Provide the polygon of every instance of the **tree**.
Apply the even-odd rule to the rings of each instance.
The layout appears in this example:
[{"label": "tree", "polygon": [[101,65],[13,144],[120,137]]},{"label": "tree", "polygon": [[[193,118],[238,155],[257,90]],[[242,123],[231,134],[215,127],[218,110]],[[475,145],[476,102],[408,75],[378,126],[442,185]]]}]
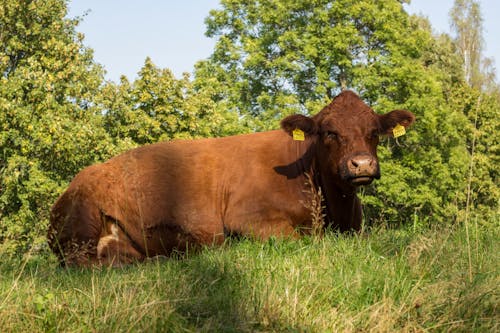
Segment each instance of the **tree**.
[{"label": "tree", "polygon": [[103,89],[99,100],[100,106],[105,112],[105,127],[112,137],[130,139],[136,144],[143,144],[178,138],[190,138],[209,137],[233,134],[240,132],[236,115],[218,107],[213,98],[214,88],[205,79],[192,82],[187,74],[180,79],[176,79],[170,70],[158,68],[148,57],[139,72],[139,76],[131,85],[126,78],[122,77],[120,84],[107,83]]},{"label": "tree", "polygon": [[83,36],[74,31],[79,20],[66,19],[66,2],[61,0],[4,0],[0,5],[0,184],[0,253],[23,253],[33,247],[43,247],[49,208],[57,195],[80,168],[114,154],[114,148],[103,128],[99,110],[95,108],[93,100],[103,80],[101,67],[94,63],[91,51],[82,45]]},{"label": "tree", "polygon": [[484,216],[497,214],[498,205],[500,201],[500,193],[496,185],[500,171],[498,156],[499,152],[499,145],[498,136],[490,133],[497,133],[500,128],[500,121],[498,117],[500,110],[499,87],[495,80],[493,60],[483,57],[482,17],[479,2],[471,0],[456,0],[450,12],[451,26],[456,35],[455,40],[456,49],[463,65],[464,78],[465,84],[455,85],[451,100],[454,108],[461,110],[467,119],[466,141],[469,170],[466,190],[468,198],[467,205],[475,208],[480,215]]},{"label": "tree", "polygon": [[457,51],[462,59],[465,77],[465,81],[472,87],[481,90],[486,87],[491,86],[491,83],[495,82],[495,76],[493,66],[493,60],[488,58],[483,57],[483,22],[479,2],[472,0],[455,0],[454,5],[450,11],[451,27],[456,34],[455,41],[457,47]]},{"label": "tree", "polygon": [[483,42],[482,37],[482,20],[478,3],[472,0],[456,0],[450,13],[452,30],[453,28],[457,34],[456,43],[458,52],[463,60],[465,79],[468,84],[472,86],[477,86],[481,80],[480,77],[480,66],[482,46]]},{"label": "tree", "polygon": [[[498,206],[500,202],[500,192],[498,185],[500,170],[500,141],[498,135],[491,135],[500,131],[500,120],[498,116],[500,109],[500,100],[493,94],[488,94],[471,87],[464,83],[460,86],[456,86],[450,99],[451,107],[462,112],[466,118],[466,123],[462,130],[465,140],[466,153],[464,154],[468,169],[467,176],[462,186],[464,194],[469,196],[469,204],[474,218],[479,218],[479,222],[494,221],[498,212]],[[466,201],[464,199],[460,218],[464,217]]]},{"label": "tree", "polygon": [[400,54],[409,58],[418,57],[419,49],[415,43],[420,37],[410,29],[408,16],[403,10],[400,2],[395,0],[373,1],[344,0],[340,1],[255,1],[221,1],[222,9],[212,11],[207,21],[207,35],[218,39],[211,61],[224,69],[233,81],[234,98],[239,105],[240,112],[259,116],[264,119],[263,128],[269,128],[271,121],[275,127],[276,120],[289,113],[314,111],[342,89],[361,87],[356,81],[368,72],[377,70],[372,66],[390,61],[389,57]]}]

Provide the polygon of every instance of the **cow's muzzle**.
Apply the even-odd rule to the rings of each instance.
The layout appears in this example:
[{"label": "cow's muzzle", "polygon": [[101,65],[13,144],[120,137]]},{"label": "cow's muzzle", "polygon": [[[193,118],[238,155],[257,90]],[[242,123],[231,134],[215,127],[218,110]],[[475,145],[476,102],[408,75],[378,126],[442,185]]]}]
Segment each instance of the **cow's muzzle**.
[{"label": "cow's muzzle", "polygon": [[375,179],[380,179],[380,171],[377,159],[371,155],[367,154],[358,154],[360,155],[355,155],[347,159],[346,164],[345,177],[351,184],[356,186],[369,184]]}]

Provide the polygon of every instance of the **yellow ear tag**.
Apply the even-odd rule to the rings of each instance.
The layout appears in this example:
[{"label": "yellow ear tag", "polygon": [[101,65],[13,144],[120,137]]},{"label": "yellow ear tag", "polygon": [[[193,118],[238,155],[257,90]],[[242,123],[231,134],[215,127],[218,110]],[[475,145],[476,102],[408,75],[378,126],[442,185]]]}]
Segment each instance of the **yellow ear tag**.
[{"label": "yellow ear tag", "polygon": [[298,129],[294,129],[292,133],[293,135],[293,140],[298,141],[304,141],[305,139],[304,132],[301,130],[297,128]]},{"label": "yellow ear tag", "polygon": [[397,124],[393,129],[393,137],[396,138],[405,135],[406,133],[405,127],[399,124]]}]

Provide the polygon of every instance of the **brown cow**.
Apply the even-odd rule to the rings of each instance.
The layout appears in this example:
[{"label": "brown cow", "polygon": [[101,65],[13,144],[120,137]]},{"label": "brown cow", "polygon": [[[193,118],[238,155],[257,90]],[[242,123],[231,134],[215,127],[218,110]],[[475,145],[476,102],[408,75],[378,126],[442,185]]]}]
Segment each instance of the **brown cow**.
[{"label": "brown cow", "polygon": [[[380,135],[390,135],[397,124],[407,127],[416,119],[409,111],[396,110],[384,115],[377,115],[354,92],[344,91],[315,116],[293,115],[282,120],[280,130],[221,138],[165,142],[145,146],[128,151],[101,164],[91,166],[80,172],[52,208],[48,243],[64,263],[73,265],[108,264],[118,265],[158,255],[167,255],[174,250],[184,250],[191,245],[220,244],[229,233],[265,239],[271,235],[294,237],[311,229],[311,210],[302,203],[309,201],[306,174],[311,174],[315,186],[322,188],[326,209],[325,213],[328,224],[341,231],[361,229],[361,205],[356,193],[356,188],[380,177],[376,150]],[[296,129],[302,130],[306,138],[302,141],[293,140],[292,132]]]}]

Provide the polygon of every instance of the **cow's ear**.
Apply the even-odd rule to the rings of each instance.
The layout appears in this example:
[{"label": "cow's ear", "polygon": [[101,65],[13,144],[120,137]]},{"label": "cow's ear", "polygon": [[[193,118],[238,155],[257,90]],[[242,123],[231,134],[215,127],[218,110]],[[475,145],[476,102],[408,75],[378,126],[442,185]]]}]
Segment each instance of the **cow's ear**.
[{"label": "cow's ear", "polygon": [[291,136],[293,136],[293,131],[297,129],[303,131],[306,136],[310,136],[314,135],[318,132],[316,122],[312,118],[299,114],[295,114],[284,118],[281,122],[281,128]]},{"label": "cow's ear", "polygon": [[394,110],[386,114],[380,116],[380,134],[393,136],[393,129],[398,125],[405,126],[403,127],[407,128],[416,120],[414,114],[409,111],[405,110]]}]

